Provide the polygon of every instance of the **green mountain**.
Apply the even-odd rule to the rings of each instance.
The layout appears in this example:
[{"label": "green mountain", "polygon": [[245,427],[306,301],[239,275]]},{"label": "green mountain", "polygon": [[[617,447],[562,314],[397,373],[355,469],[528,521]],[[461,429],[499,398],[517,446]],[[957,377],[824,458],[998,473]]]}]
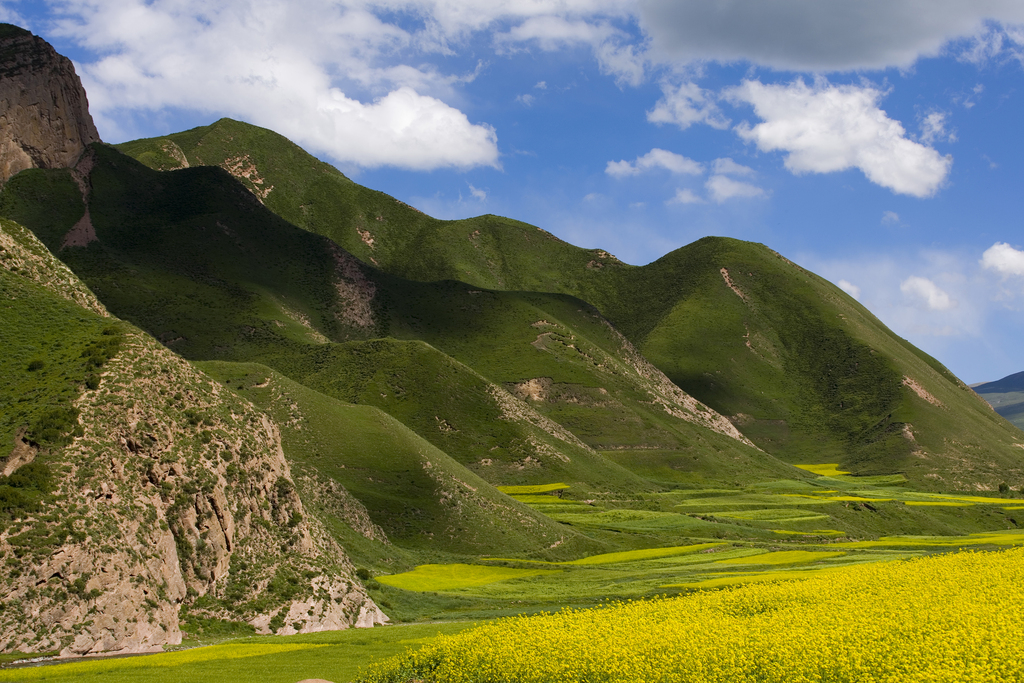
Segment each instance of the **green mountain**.
[{"label": "green mountain", "polygon": [[[84,247],[68,244],[68,234],[86,212],[69,170],[31,170],[14,177],[3,190],[4,212],[34,229],[118,315],[143,328],[188,359],[263,363],[336,399],[376,405],[494,484],[575,482],[602,489],[642,489],[651,485],[593,450],[688,450],[703,444],[780,474],[790,468],[754,449],[727,420],[687,396],[647,363],[590,305],[565,295],[481,290],[457,281],[422,283],[391,276],[356,260],[329,240],[290,225],[266,209],[221,168],[201,167],[167,173],[155,172],[107,147],[97,146],[90,157],[88,216],[94,239]],[[717,469],[711,466],[701,476],[714,479]]]},{"label": "green mountain", "polygon": [[984,383],[973,387],[974,391],[991,404],[997,413],[1020,428],[1024,430],[1024,372],[1012,374],[997,381]]},{"label": "green mountain", "polygon": [[[729,419],[759,448],[789,463],[838,462],[851,471],[864,474],[903,473],[918,486],[939,489],[993,490],[1000,482],[1024,478],[1018,444],[1024,436],[989,412],[982,401],[939,363],[891,332],[866,309],[834,286],[761,245],[723,238],[704,238],[643,267],[628,266],[605,252],[575,248],[533,226],[492,215],[458,221],[435,220],[381,193],[361,187],[275,133],[224,118],[212,125],[166,137],[125,143],[118,148],[153,168],[170,169],[199,164],[217,165],[229,171],[268,208],[295,225],[321,235],[387,273],[426,283],[449,279],[492,290],[564,293],[590,303],[675,385]],[[980,451],[992,458],[983,463],[971,455]]]}]

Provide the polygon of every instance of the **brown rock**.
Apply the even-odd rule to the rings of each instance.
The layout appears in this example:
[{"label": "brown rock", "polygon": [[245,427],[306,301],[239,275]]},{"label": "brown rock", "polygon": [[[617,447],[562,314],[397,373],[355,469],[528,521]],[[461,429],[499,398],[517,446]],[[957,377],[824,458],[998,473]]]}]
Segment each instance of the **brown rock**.
[{"label": "brown rock", "polygon": [[0,24],[0,185],[19,171],[31,168],[64,168],[73,166],[88,144],[101,141],[89,111],[86,94],[70,60],[58,54],[47,42],[25,30],[9,24]]}]

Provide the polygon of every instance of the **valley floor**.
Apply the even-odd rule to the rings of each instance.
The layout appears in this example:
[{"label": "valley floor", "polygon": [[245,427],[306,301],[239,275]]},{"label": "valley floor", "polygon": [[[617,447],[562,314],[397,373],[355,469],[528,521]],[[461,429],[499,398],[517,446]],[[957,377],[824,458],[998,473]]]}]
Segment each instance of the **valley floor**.
[{"label": "valley floor", "polygon": [[[398,625],[376,628],[279,637],[240,638],[216,643],[217,634],[191,633],[184,645],[199,647],[149,656],[76,662],[0,671],[0,681],[121,681],[222,681],[258,678],[268,683],[320,678],[337,682],[354,680],[366,665],[429,643],[436,635],[456,633],[481,622],[505,616],[592,606],[617,600],[670,596],[751,583],[824,576],[854,565],[885,563],[963,549],[993,549],[1024,544],[1024,533],[1016,518],[1024,513],[1024,498],[934,494],[910,490],[900,476],[852,477],[826,464],[803,467],[814,476],[805,480],[768,481],[739,488],[679,488],[625,499],[576,491],[562,483],[504,488],[505,492],[551,518],[621,550],[559,562],[510,557],[451,558],[423,555],[429,562],[407,572],[377,576],[366,583],[372,595]],[[906,528],[920,529],[918,536],[891,532]]]}]

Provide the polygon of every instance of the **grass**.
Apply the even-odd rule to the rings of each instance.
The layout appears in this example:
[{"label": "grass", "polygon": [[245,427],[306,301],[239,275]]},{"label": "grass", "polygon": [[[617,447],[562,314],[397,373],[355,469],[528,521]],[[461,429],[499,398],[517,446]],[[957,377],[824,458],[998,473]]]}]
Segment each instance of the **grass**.
[{"label": "grass", "polygon": [[816,521],[824,519],[830,519],[828,515],[809,511],[796,509],[777,508],[775,509],[765,509],[729,512],[716,512],[710,513],[716,517],[721,517],[746,521],[767,522],[773,523],[801,521]]},{"label": "grass", "polygon": [[379,582],[393,587],[411,591],[443,591],[480,586],[498,582],[556,573],[558,570],[525,569],[456,563],[445,565],[423,565],[416,567],[413,571],[400,574],[376,577]]},{"label": "grass", "polygon": [[[570,561],[554,562],[529,561],[530,563],[565,566],[585,566],[614,564],[676,556],[723,546],[725,543],[704,543],[691,545],[663,548],[651,548],[600,554]],[[514,562],[523,560],[500,558],[483,558],[488,560]]]},{"label": "grass", "polygon": [[715,577],[687,583],[666,585],[665,589],[682,588],[708,590],[755,583],[798,580],[825,576],[844,569],[840,566],[811,569],[800,569],[764,572],[751,572],[735,575]]},{"label": "grass", "polygon": [[809,464],[797,464],[796,467],[820,476],[838,476],[851,474],[847,471],[842,471],[838,469],[839,465],[834,463],[829,464],[819,464],[815,465]]},{"label": "grass", "polygon": [[568,490],[570,486],[563,483],[556,483],[552,484],[495,486],[498,490],[509,495],[515,496],[533,494],[541,494]]},{"label": "grass", "polygon": [[453,634],[470,627],[470,623],[414,625],[367,630],[355,629],[285,637],[245,639],[202,648],[145,656],[81,661],[37,667],[0,670],[0,681],[34,681],[87,683],[93,681],[116,683],[145,680],[149,683],[179,683],[183,681],[207,681],[211,683],[230,683],[257,678],[268,683],[289,683],[308,678],[318,678],[344,683],[356,679],[367,662],[420,648],[438,634]]},{"label": "grass", "polygon": [[989,532],[972,534],[967,536],[939,537],[917,536],[901,536],[883,537],[877,540],[867,541],[857,541],[834,543],[833,547],[854,548],[959,548],[990,545],[999,546],[1024,544],[1024,531],[1007,531],[1005,532]]},{"label": "grass", "polygon": [[752,556],[719,560],[717,564],[768,565],[779,565],[808,563],[824,559],[844,556],[845,552],[812,551],[794,550],[792,551],[784,551],[763,553]]}]

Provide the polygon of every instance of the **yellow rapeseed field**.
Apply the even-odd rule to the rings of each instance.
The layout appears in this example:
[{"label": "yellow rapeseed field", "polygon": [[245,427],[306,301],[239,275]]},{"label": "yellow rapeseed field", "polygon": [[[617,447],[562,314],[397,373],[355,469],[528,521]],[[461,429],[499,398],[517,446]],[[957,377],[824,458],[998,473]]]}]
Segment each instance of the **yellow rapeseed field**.
[{"label": "yellow rapeseed field", "polygon": [[420,680],[432,683],[772,683],[849,682],[866,683],[1024,681],[1024,547],[1004,551],[952,553],[905,561],[859,565],[798,581],[752,585],[669,598],[611,604],[600,608],[503,619],[439,640],[423,649],[387,661],[370,670],[364,682],[393,683]]}]

